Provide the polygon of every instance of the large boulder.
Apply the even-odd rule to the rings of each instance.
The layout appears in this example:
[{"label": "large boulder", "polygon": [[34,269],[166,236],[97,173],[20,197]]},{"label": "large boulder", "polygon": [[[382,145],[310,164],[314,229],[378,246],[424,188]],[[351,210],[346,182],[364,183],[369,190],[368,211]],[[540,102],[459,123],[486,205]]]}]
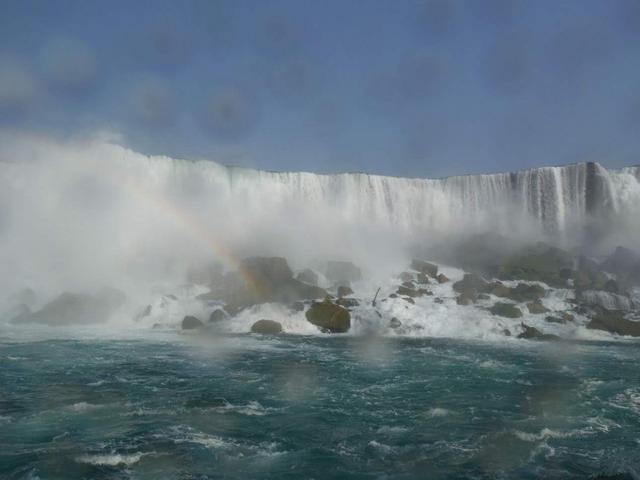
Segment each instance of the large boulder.
[{"label": "large boulder", "polygon": [[344,297],[350,295],[354,293],[352,289],[350,287],[346,286],[339,286],[337,289],[337,293],[338,297]]},{"label": "large boulder", "polygon": [[423,274],[429,275],[434,278],[438,275],[438,266],[429,262],[417,259],[413,259],[411,263],[411,268]]},{"label": "large boulder", "polygon": [[224,280],[209,293],[198,297],[199,299],[207,301],[212,299],[225,301],[225,311],[233,315],[243,309],[260,303],[275,302],[290,304],[298,301],[320,299],[325,297],[328,293],[324,289],[301,281],[294,278],[286,260],[280,257],[251,257],[243,261],[239,272],[227,274]]},{"label": "large boulder", "polygon": [[619,246],[601,265],[602,269],[608,272],[616,274],[619,278],[623,278],[626,282],[637,285],[640,284],[640,255],[633,251],[627,248]]},{"label": "large boulder", "polygon": [[513,254],[502,260],[498,267],[496,273],[499,279],[508,280],[516,280],[539,281],[544,282],[551,286],[561,288],[566,286],[566,280],[563,276],[562,272],[573,267],[573,257],[570,253],[558,248],[542,243],[538,243],[537,245],[525,248]]},{"label": "large boulder", "polygon": [[279,322],[271,320],[265,319],[261,319],[254,323],[251,328],[251,333],[268,334],[278,334],[282,332],[282,326]]},{"label": "large boulder", "polygon": [[610,292],[597,290],[586,290],[588,291],[577,292],[576,298],[581,304],[593,307],[600,307],[607,310],[616,310],[629,311],[634,309],[633,301],[628,297]]},{"label": "large boulder", "polygon": [[118,290],[109,288],[102,290],[95,295],[91,295],[65,292],[34,313],[27,311],[16,317],[11,322],[20,323],[39,323],[56,326],[105,323],[109,318],[119,307],[123,305],[126,299],[125,295]]},{"label": "large boulder", "polygon": [[490,308],[490,312],[494,315],[500,316],[508,318],[519,318],[523,315],[521,310],[513,304],[498,302]]},{"label": "large boulder", "polygon": [[358,281],[362,279],[362,272],[356,265],[348,261],[327,261],[325,268],[325,275],[329,281],[335,284],[349,285],[353,282]]},{"label": "large boulder", "polygon": [[332,333],[343,333],[348,331],[350,327],[350,314],[345,308],[327,301],[312,304],[306,313],[306,317],[309,322],[319,327],[322,331]]},{"label": "large boulder", "polygon": [[310,285],[317,286],[319,279],[317,274],[312,269],[307,268],[298,273],[296,277],[297,280]]},{"label": "large boulder", "polygon": [[538,301],[533,301],[535,302],[530,302],[526,305],[529,312],[529,313],[534,314],[541,314],[548,313],[549,311],[542,303]]},{"label": "large boulder", "polygon": [[511,288],[501,284],[497,284],[492,288],[491,293],[502,298],[507,298],[517,302],[530,302],[537,301],[545,295],[545,289],[538,285],[530,285],[523,283],[518,283],[515,287]]},{"label": "large boulder", "polygon": [[477,274],[470,273],[464,275],[463,279],[453,284],[453,289],[459,293],[475,296],[479,293],[487,293],[491,291],[492,285]]},{"label": "large boulder", "polygon": [[559,338],[558,336],[550,334],[546,334],[535,328],[522,323],[523,332],[516,337],[520,339],[543,340],[558,340]]},{"label": "large boulder", "polygon": [[210,324],[211,323],[217,323],[223,320],[227,317],[227,314],[221,309],[215,309],[215,310],[211,312],[209,319]]},{"label": "large boulder", "polygon": [[183,330],[190,330],[199,329],[203,327],[204,325],[197,317],[193,316],[185,316],[182,321],[181,326]]},{"label": "large boulder", "polygon": [[605,311],[597,315],[596,314],[586,326],[590,329],[601,330],[620,335],[640,337],[640,322],[628,320],[624,318],[624,313],[619,311]]}]

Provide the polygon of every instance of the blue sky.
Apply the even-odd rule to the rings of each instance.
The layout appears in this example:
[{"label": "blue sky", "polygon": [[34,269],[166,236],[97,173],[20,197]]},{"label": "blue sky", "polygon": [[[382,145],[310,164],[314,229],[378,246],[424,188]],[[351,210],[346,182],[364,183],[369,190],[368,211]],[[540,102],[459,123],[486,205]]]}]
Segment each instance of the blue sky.
[{"label": "blue sky", "polygon": [[640,0],[446,0],[418,1],[384,0],[174,1],[0,1],[0,129],[39,131],[65,138],[107,131],[118,135],[122,143],[145,153],[212,160],[273,170],[360,171],[402,176],[431,176],[502,171],[591,160],[613,167],[640,163]]}]

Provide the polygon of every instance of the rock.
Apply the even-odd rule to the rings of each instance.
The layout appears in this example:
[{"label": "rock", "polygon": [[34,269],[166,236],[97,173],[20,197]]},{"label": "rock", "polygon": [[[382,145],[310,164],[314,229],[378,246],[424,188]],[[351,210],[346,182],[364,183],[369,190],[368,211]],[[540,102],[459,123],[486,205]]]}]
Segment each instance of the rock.
[{"label": "rock", "polygon": [[508,337],[512,336],[511,335],[511,334],[510,330],[509,330],[505,328],[505,329],[502,330],[503,335],[504,335]]},{"label": "rock", "polygon": [[535,328],[522,323],[523,332],[516,337],[520,339],[543,340],[558,340],[559,338],[558,336],[550,334],[545,334],[539,330]]},{"label": "rock", "polygon": [[620,294],[621,290],[619,286],[617,281],[613,279],[608,279],[605,283],[602,289],[608,292],[616,294]]},{"label": "rock", "polygon": [[545,317],[545,321],[552,323],[564,324],[569,322],[573,322],[575,319],[573,315],[569,313],[565,312],[560,317],[554,316],[549,316]]},{"label": "rock", "polygon": [[134,321],[139,321],[146,317],[150,315],[152,311],[152,305],[149,304],[134,317]]},{"label": "rock", "polygon": [[471,274],[465,274],[462,280],[458,281],[453,284],[453,288],[457,293],[474,292],[477,296],[477,293],[485,293],[489,292],[491,288],[491,284],[478,275],[473,273]]},{"label": "rock", "polygon": [[394,317],[390,320],[389,325],[389,327],[393,329],[400,328],[402,325],[401,321],[395,317]]},{"label": "rock", "polygon": [[337,293],[338,297],[342,297],[353,294],[354,293],[352,289],[350,287],[346,286],[339,286],[337,290]]},{"label": "rock", "polygon": [[250,257],[244,259],[241,264],[241,269],[245,275],[249,276],[255,281],[267,285],[277,284],[289,280],[293,278],[293,274],[286,259],[281,257]]},{"label": "rock", "polygon": [[421,296],[419,292],[411,288],[408,288],[404,286],[400,286],[397,290],[396,292],[398,295],[402,295],[412,297],[416,297]]},{"label": "rock", "polygon": [[318,275],[312,270],[307,268],[298,273],[296,277],[297,280],[304,283],[315,286],[318,286]]},{"label": "rock", "polygon": [[477,299],[480,300],[489,300],[491,298],[490,295],[483,293],[479,294],[478,293]]},{"label": "rock", "polygon": [[221,309],[217,309],[213,311],[212,311],[209,318],[209,323],[217,323],[223,320],[227,317],[226,313]]},{"label": "rock", "polygon": [[435,278],[438,274],[438,269],[437,265],[424,261],[418,259],[414,259],[411,263],[411,267],[412,269]]},{"label": "rock", "polygon": [[399,277],[402,282],[414,281],[415,280],[415,276],[413,273],[407,272],[405,271],[400,274]]},{"label": "rock", "polygon": [[334,284],[344,284],[349,285],[353,282],[361,280],[362,276],[361,270],[351,262],[347,261],[330,261],[326,263],[325,274],[328,280]]},{"label": "rock", "polygon": [[499,302],[490,308],[490,312],[494,315],[496,315],[508,318],[518,318],[523,316],[521,310],[512,304],[508,303]]},{"label": "rock", "polygon": [[335,303],[346,308],[352,308],[358,306],[359,304],[358,300],[353,298],[339,298]]},{"label": "rock", "polygon": [[587,328],[592,329],[601,330],[620,335],[639,337],[640,335],[640,322],[631,321],[624,318],[624,313],[619,311],[605,311],[593,317],[591,321],[587,324]]},{"label": "rock", "polygon": [[104,289],[95,295],[89,295],[65,292],[39,310],[32,313],[27,310],[13,319],[11,323],[40,323],[55,326],[91,324],[108,322],[109,317],[127,300],[123,293],[115,289]]},{"label": "rock", "polygon": [[247,307],[266,302],[277,302],[287,304],[303,300],[311,300],[324,298],[327,294],[326,290],[293,278],[291,270],[284,258],[276,257],[253,257],[243,260],[240,269],[244,275],[231,274],[225,275],[225,281],[218,286],[218,290],[197,298],[204,300],[217,299],[223,300],[226,305],[225,309],[229,314],[234,314]]},{"label": "rock", "polygon": [[434,299],[434,303],[443,304],[444,302],[444,300],[443,299],[438,297]]},{"label": "rock", "polygon": [[193,316],[185,316],[183,320],[181,325],[183,330],[189,330],[202,328],[204,325],[199,319]]},{"label": "rock", "polygon": [[517,302],[521,302],[534,301],[538,300],[546,294],[544,288],[538,285],[530,285],[522,283],[517,284],[517,286],[512,288],[506,286],[500,283],[493,285],[491,292],[492,294],[502,298],[507,298]]},{"label": "rock", "polygon": [[317,326],[323,331],[331,333],[340,333],[347,332],[350,327],[350,315],[347,309],[327,301],[313,303],[306,313],[306,317],[309,322]]},{"label": "rock", "polygon": [[441,273],[436,276],[436,280],[437,280],[439,284],[441,284],[449,282],[449,278],[445,275],[442,273]]},{"label": "rock", "polygon": [[617,247],[613,254],[611,255],[602,263],[601,268],[606,271],[617,275],[619,279],[624,278],[629,284],[640,284],[640,256],[630,249],[622,247]]},{"label": "rock", "polygon": [[403,281],[402,286],[407,288],[410,289],[415,289],[415,284],[413,282],[409,281],[410,282],[404,282]]},{"label": "rock", "polygon": [[303,302],[299,301],[295,302],[294,302],[290,305],[290,309],[295,312],[299,312],[304,311],[305,307],[305,305]]},{"label": "rock", "polygon": [[456,298],[456,303],[459,305],[468,306],[466,305],[471,305],[475,300],[477,298],[470,293],[466,292],[461,294]]},{"label": "rock", "polygon": [[539,281],[546,283],[551,286],[561,288],[566,286],[566,279],[563,279],[560,272],[564,269],[573,267],[573,258],[571,254],[561,249],[547,245],[542,242],[532,247],[525,248],[501,261],[496,273],[499,278],[505,280],[516,280]]},{"label": "rock", "polygon": [[424,273],[418,273],[416,276],[416,282],[419,284],[425,285],[426,284],[430,284],[430,281],[428,276]]},{"label": "rock", "polygon": [[397,298],[398,296],[398,294],[394,293],[393,293],[389,295],[389,298]]},{"label": "rock", "polygon": [[426,296],[431,296],[434,294],[428,289],[424,288],[420,288],[416,290],[419,296],[428,295]]},{"label": "rock", "polygon": [[409,297],[402,297],[402,299],[411,304],[415,304],[415,300],[413,298]]},{"label": "rock", "polygon": [[613,293],[597,290],[587,290],[580,292],[576,292],[576,298],[581,304],[593,307],[600,307],[609,310],[618,310],[629,311],[634,309],[634,305],[631,299],[627,297]]},{"label": "rock", "polygon": [[541,314],[548,313],[549,311],[542,303],[538,301],[533,301],[535,302],[530,302],[526,305],[530,314]]},{"label": "rock", "polygon": [[265,319],[261,319],[254,323],[251,328],[251,333],[268,334],[278,334],[282,332],[282,326],[279,322],[271,320]]}]

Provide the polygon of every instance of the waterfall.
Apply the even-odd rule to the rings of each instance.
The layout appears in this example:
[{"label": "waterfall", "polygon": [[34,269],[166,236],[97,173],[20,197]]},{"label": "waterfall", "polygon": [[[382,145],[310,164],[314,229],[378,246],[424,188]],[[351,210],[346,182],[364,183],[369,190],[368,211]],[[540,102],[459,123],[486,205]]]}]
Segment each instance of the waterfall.
[{"label": "waterfall", "polygon": [[319,174],[304,172],[273,172],[221,165],[212,161],[190,161],[143,155],[109,142],[54,142],[49,140],[0,138],[0,260],[9,274],[0,277],[0,282],[32,284],[48,272],[51,284],[65,284],[71,278],[83,283],[90,268],[102,282],[105,272],[145,271],[145,279],[168,275],[176,259],[197,262],[214,253],[215,258],[233,258],[258,252],[294,256],[340,254],[352,258],[365,249],[368,257],[385,258],[400,246],[437,238],[446,240],[460,232],[497,232],[509,235],[519,230],[528,239],[556,236],[572,244],[580,241],[575,233],[590,236],[590,232],[616,233],[611,242],[632,247],[639,234],[637,224],[640,217],[640,167],[608,169],[594,162],[558,167],[544,167],[510,173],[458,176],[439,179],[403,178],[357,173]]}]

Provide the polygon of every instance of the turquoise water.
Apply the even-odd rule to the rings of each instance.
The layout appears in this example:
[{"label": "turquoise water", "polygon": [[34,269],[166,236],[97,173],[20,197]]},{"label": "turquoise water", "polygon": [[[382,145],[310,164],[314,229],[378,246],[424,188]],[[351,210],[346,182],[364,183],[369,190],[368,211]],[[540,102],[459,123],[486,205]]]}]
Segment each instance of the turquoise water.
[{"label": "turquoise water", "polygon": [[597,474],[625,473],[631,479],[640,468],[640,349],[633,343],[570,343],[554,345],[515,341],[504,343],[472,343],[452,340],[238,335],[215,340],[176,335],[140,340],[63,340],[19,341],[0,338],[0,479],[131,479],[296,478],[339,479],[400,478],[589,478]]}]

